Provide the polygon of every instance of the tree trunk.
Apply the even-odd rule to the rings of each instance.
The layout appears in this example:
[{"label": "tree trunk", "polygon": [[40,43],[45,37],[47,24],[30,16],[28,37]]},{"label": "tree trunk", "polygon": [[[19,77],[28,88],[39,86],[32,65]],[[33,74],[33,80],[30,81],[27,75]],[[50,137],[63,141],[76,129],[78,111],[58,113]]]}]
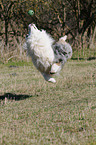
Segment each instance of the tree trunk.
[{"label": "tree trunk", "polygon": [[8,21],[9,20],[5,19],[5,43],[6,47],[8,43]]}]

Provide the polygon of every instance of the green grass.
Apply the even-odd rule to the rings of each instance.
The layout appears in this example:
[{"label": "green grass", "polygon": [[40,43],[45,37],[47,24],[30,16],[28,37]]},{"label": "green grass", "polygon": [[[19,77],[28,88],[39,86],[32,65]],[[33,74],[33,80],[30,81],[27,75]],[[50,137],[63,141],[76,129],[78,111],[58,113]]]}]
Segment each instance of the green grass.
[{"label": "green grass", "polygon": [[79,60],[77,59],[82,60],[89,60],[96,59],[96,47],[95,49],[89,48],[91,49],[86,48],[84,49],[73,49],[73,53],[72,58],[74,60]]},{"label": "green grass", "polygon": [[59,145],[63,144],[72,145],[96,145],[96,59],[91,61],[70,61],[66,63],[60,75],[61,76],[55,76],[56,80],[57,80],[56,84],[49,83],[45,81],[41,75],[34,67],[32,63],[20,62],[15,63],[11,62],[7,64],[0,64],[0,144],[3,145],[52,145],[50,144]]}]

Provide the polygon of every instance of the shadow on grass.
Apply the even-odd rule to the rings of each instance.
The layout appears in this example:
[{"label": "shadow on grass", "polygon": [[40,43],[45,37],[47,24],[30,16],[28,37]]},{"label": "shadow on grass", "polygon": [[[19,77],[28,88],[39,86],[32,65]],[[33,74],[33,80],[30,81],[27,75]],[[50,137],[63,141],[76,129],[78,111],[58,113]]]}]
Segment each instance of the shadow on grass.
[{"label": "shadow on grass", "polygon": [[90,58],[86,59],[90,61],[91,60],[95,60],[96,58],[96,57],[88,57]]},{"label": "shadow on grass", "polygon": [[0,100],[4,100],[6,98],[12,100],[18,100],[16,101],[20,100],[24,100],[24,99],[32,97],[31,95],[27,95],[23,94],[25,95],[21,94],[16,95],[18,94],[6,93],[4,95],[0,95]]},{"label": "shadow on grass", "polygon": [[[73,60],[79,60],[77,59],[82,60],[86,60],[86,58],[70,58]],[[95,60],[96,58],[96,57],[91,57],[87,58],[88,61]]]},{"label": "shadow on grass", "polygon": [[73,60],[86,60],[83,58],[70,58]]}]

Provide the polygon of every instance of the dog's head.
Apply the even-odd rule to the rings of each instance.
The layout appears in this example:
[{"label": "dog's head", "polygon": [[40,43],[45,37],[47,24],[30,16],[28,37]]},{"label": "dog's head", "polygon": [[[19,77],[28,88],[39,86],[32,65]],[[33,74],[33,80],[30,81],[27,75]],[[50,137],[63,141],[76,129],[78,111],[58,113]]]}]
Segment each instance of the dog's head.
[{"label": "dog's head", "polygon": [[28,28],[29,32],[26,36],[27,43],[29,40],[32,44],[34,41],[35,45],[37,42],[39,45],[43,45],[42,44],[48,47],[48,46],[51,47],[51,45],[52,45],[54,41],[52,37],[44,30],[43,29],[39,30],[36,26],[35,24],[29,24]]},{"label": "dog's head", "polygon": [[32,36],[32,34],[36,34],[40,32],[36,26],[35,24],[29,24],[28,29],[29,32],[28,33],[26,36],[27,39],[29,36]]}]

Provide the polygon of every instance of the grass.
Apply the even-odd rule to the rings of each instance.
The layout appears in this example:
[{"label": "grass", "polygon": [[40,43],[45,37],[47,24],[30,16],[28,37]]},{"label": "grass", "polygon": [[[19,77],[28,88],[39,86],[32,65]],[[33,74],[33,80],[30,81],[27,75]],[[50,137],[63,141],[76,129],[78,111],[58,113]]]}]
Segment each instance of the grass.
[{"label": "grass", "polygon": [[76,50],[78,49],[73,49],[73,53],[72,58],[74,60],[89,60],[96,59],[96,47],[95,49],[89,48],[91,49],[86,48],[84,49],[80,49]]},{"label": "grass", "polygon": [[90,61],[70,61],[66,63],[60,75],[61,76],[55,76],[56,80],[57,80],[56,84],[49,83],[45,81],[41,75],[34,67],[31,63],[21,62],[16,63],[10,62],[7,64],[0,64],[0,140],[1,138],[0,144],[3,145],[45,145],[49,145],[53,144],[62,145],[66,144],[69,145],[96,145],[96,60],[92,60]]}]

